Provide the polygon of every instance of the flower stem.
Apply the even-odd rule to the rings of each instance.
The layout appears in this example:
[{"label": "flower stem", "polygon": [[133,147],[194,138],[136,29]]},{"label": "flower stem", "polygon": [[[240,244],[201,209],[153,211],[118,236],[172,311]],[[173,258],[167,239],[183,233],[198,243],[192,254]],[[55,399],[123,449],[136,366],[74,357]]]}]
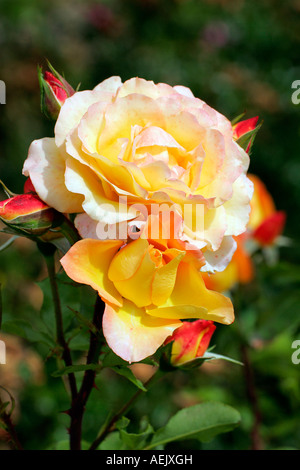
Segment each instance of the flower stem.
[{"label": "flower stem", "polygon": [[[86,370],[84,376],[80,389],[77,396],[73,401],[69,414],[71,418],[70,433],[70,446],[71,450],[81,450],[82,427],[82,423],[86,404],[93,388],[96,374],[96,370]],[[97,333],[90,331],[90,344],[86,364],[97,364],[102,345],[102,338],[99,332],[101,331],[102,325],[102,320],[105,304],[98,295],[94,308],[93,325],[95,326]]]},{"label": "flower stem", "polygon": [[261,417],[261,413],[259,407],[257,394],[255,384],[253,370],[250,359],[249,355],[249,351],[247,345],[243,344],[241,347],[241,353],[244,366],[245,380],[248,398],[251,406],[254,420],[251,432],[251,442],[252,450],[263,450],[263,442],[260,433]]},{"label": "flower stem", "polygon": [[[72,360],[70,350],[68,345],[65,339],[64,333],[63,322],[63,318],[60,299],[56,280],[55,267],[55,261],[54,256],[56,249],[53,245],[45,243],[39,243],[38,246],[40,250],[44,256],[46,262],[54,306],[54,310],[56,323],[56,340],[58,344],[62,350],[62,357],[67,367],[68,366],[72,366]],[[74,373],[70,373],[68,376],[72,400],[74,400],[77,395],[77,386],[75,377]]]},{"label": "flower stem", "polygon": [[234,294],[233,303],[235,308],[235,312],[239,312],[235,321],[236,331],[238,335],[238,339],[240,346],[240,351],[243,364],[244,376],[246,391],[253,417],[253,424],[251,432],[251,446],[252,450],[263,450],[264,446],[260,430],[262,417],[259,404],[253,368],[250,357],[250,346],[248,341],[243,332],[241,325],[242,314],[241,313],[243,309],[242,300],[244,297],[243,290],[243,286],[239,285],[236,289]]},{"label": "flower stem", "polygon": [[66,217],[64,217],[63,221],[60,225],[60,229],[61,231],[69,242],[71,246],[81,239],[79,235],[77,230],[70,220]]}]

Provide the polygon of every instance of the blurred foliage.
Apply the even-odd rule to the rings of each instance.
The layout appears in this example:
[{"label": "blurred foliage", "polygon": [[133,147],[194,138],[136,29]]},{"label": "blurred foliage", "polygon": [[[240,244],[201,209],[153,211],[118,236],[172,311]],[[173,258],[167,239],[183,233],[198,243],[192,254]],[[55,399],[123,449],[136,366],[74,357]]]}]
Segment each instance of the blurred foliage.
[{"label": "blurred foliage", "polygon": [[[249,393],[249,381],[244,367],[220,361],[207,363],[198,370],[172,372],[158,385],[142,396],[128,415],[130,422],[128,432],[136,433],[146,414],[155,429],[163,426],[174,413],[184,407],[208,400],[222,401],[236,408],[242,415],[241,425],[231,433],[219,435],[207,445],[194,440],[166,445],[171,449],[247,449],[251,447],[256,402],[259,409],[259,437],[264,448],[300,448],[300,383],[299,366],[291,362],[293,340],[300,337],[299,297],[300,269],[297,265],[300,255],[298,236],[300,201],[300,132],[299,107],[291,102],[292,82],[300,78],[299,44],[300,40],[300,0],[263,0],[255,3],[248,0],[131,0],[83,1],[0,0],[0,79],[6,82],[7,104],[0,106],[0,177],[12,191],[21,193],[24,181],[21,171],[31,141],[53,133],[53,125],[40,114],[37,64],[46,68],[46,58],[76,87],[81,82],[81,89],[89,89],[111,75],[120,75],[123,81],[135,75],[155,81],[188,86],[199,97],[231,119],[245,111],[246,117],[259,116],[263,123],[252,150],[250,171],[260,176],[275,199],[276,207],[287,212],[286,236],[292,238],[292,245],[281,249],[281,263],[274,266],[264,266],[257,259],[257,278],[252,284],[233,293],[237,319],[231,327],[218,327],[213,339],[217,352],[242,360],[245,347],[255,381],[255,400]],[[18,387],[19,414],[16,418],[18,432],[25,447],[31,449],[49,449],[55,442],[68,440],[67,427],[70,419],[63,413],[69,406],[61,379],[50,376],[58,368],[55,359],[48,356],[49,348],[39,341],[30,346],[43,362],[45,380],[37,383],[33,380],[22,354],[19,363],[20,373],[25,378]],[[0,281],[3,292],[3,319],[6,333],[23,336],[24,322],[38,316],[43,298],[40,287],[35,282],[46,278],[45,266],[33,243],[19,238],[0,258]],[[117,409],[135,392],[135,386],[123,377],[107,369],[97,378],[97,386],[88,405],[84,423],[84,439],[93,440],[112,406]],[[68,323],[72,322],[69,307],[74,307],[75,298],[67,294],[64,300]],[[143,379],[149,366],[143,365],[138,374]],[[1,382],[5,382],[5,366],[0,366]],[[28,339],[22,345],[29,347]]]}]

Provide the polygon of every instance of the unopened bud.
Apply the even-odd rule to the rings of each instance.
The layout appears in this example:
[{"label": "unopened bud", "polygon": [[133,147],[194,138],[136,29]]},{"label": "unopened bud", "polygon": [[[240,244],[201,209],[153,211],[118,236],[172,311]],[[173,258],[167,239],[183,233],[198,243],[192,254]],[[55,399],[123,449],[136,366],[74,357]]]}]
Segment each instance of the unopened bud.
[{"label": "unopened bud", "polygon": [[47,117],[51,119],[56,120],[62,106],[67,98],[73,95],[75,91],[67,81],[49,64],[51,72],[47,71],[43,74],[42,70],[39,66],[38,71],[38,76],[40,85],[41,93],[41,108]]},{"label": "unopened bud", "polygon": [[6,200],[0,202],[0,218],[5,224],[18,233],[22,233],[37,236],[44,234],[51,228],[57,225],[56,220],[56,211],[48,206],[36,195],[27,193],[29,194],[18,195]]},{"label": "unopened bud", "polygon": [[182,326],[175,330],[172,336],[167,339],[166,343],[173,341],[171,353],[171,362],[173,366],[181,366],[199,357],[202,357],[209,345],[210,340],[216,328],[216,327],[212,321],[202,320],[198,320],[191,322],[184,321]]}]

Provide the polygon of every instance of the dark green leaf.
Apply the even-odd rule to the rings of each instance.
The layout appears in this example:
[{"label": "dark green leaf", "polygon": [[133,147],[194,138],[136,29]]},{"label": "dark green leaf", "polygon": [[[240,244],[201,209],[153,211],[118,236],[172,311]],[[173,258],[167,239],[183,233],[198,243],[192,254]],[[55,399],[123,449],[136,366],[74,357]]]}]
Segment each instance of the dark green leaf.
[{"label": "dark green leaf", "polygon": [[76,365],[65,367],[61,369],[54,371],[51,375],[54,377],[59,377],[72,373],[76,373],[89,370],[97,371],[101,370],[101,366],[97,364],[83,364],[81,365]]},{"label": "dark green leaf", "polygon": [[118,374],[124,377],[134,384],[135,386],[145,392],[147,391],[143,384],[140,380],[136,378],[132,371],[128,367],[120,366],[111,367],[111,369],[114,371]]},{"label": "dark green leaf", "polygon": [[156,432],[150,444],[145,449],[152,449],[158,446],[166,444],[177,440],[192,439],[197,439],[201,441],[206,442],[214,438],[218,434],[230,431],[236,427],[240,421],[240,414],[233,408],[224,404],[216,402],[206,402],[181,410],[174,415],[165,426]]}]

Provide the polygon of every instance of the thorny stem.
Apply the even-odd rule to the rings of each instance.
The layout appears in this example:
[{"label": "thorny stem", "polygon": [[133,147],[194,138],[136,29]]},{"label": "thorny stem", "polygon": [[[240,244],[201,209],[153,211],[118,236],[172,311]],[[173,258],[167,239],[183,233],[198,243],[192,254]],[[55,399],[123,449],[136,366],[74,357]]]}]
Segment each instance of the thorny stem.
[{"label": "thorny stem", "polygon": [[[62,357],[67,367],[68,366],[72,366],[72,359],[69,347],[65,339],[63,325],[63,318],[60,299],[56,279],[54,254],[56,249],[53,245],[49,244],[42,243],[38,245],[40,250],[44,256],[46,262],[50,283],[52,295],[54,306],[55,317],[56,323],[56,339],[58,344],[62,349]],[[77,386],[75,377],[74,373],[69,373],[68,376],[72,400],[74,400],[77,395]]]},{"label": "thorny stem", "polygon": [[[238,318],[235,321],[239,338],[241,355],[244,366],[244,373],[247,396],[252,410],[254,420],[251,432],[251,446],[252,450],[263,450],[263,441],[260,434],[261,416],[255,383],[254,374],[249,354],[249,346],[242,333]],[[238,286],[235,293],[233,302],[236,312],[240,311],[243,295],[242,286]]]},{"label": "thorny stem", "polygon": [[245,344],[241,346],[241,350],[242,358],[244,365],[245,380],[246,384],[248,398],[252,408],[254,418],[254,422],[252,428],[251,434],[252,450],[263,450],[263,443],[260,434],[261,415],[259,407],[257,395],[255,386],[254,377],[252,366],[250,361],[248,348]]},{"label": "thorny stem", "polygon": [[[94,385],[96,371],[92,370],[85,371],[83,380],[79,391],[72,403],[71,409],[68,411],[71,418],[70,433],[70,446],[71,450],[81,450],[82,424],[85,407]],[[102,344],[102,336],[98,333],[90,332],[90,344],[86,364],[97,364]],[[97,332],[101,331],[102,323],[102,319],[104,311],[104,303],[98,295],[95,305],[93,320],[93,324],[96,328]]]}]

